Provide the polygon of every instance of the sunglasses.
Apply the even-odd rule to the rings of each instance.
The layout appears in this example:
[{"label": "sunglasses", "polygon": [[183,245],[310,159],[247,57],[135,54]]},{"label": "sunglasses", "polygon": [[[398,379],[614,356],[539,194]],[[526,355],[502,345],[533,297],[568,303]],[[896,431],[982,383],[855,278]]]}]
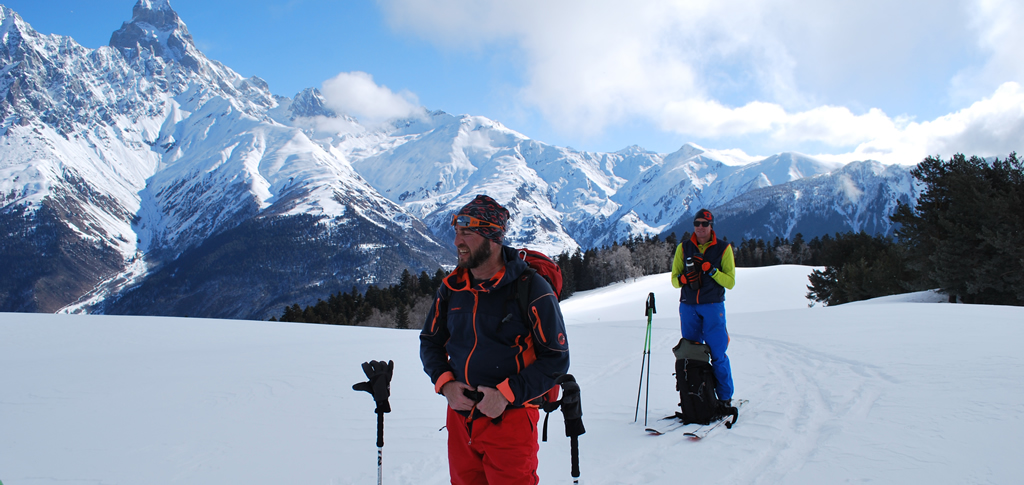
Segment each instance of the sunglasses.
[{"label": "sunglasses", "polygon": [[699,227],[697,226],[703,227],[707,227],[711,225],[711,222],[707,221],[694,221],[694,227]]},{"label": "sunglasses", "polygon": [[499,229],[503,229],[503,227],[493,223],[467,215],[459,215],[457,214],[453,216],[451,225],[457,227],[475,228],[476,227],[491,227]]}]

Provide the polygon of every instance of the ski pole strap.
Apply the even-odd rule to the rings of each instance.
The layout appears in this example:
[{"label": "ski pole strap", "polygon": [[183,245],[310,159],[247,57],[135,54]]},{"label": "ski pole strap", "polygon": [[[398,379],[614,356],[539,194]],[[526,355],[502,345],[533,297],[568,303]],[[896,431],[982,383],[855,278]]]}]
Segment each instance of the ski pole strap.
[{"label": "ski pole strap", "polygon": [[546,442],[547,440],[548,419],[551,413],[560,407],[562,400],[561,399],[554,401],[544,401],[541,407],[545,413],[542,435],[542,441]]},{"label": "ski pole strap", "polygon": [[550,415],[550,413],[546,413],[544,418],[542,436],[542,441],[545,442],[547,441],[548,419]]},{"label": "ski pole strap", "polygon": [[[738,407],[726,407],[726,419],[725,424],[727,429],[731,429],[733,425],[734,425],[738,418]],[[728,417],[729,416],[733,417],[731,421],[727,421]]]}]

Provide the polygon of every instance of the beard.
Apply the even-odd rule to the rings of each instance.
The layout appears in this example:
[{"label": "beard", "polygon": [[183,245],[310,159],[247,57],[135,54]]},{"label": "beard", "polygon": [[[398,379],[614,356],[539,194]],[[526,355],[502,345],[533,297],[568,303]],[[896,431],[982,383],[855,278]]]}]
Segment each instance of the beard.
[{"label": "beard", "polygon": [[473,269],[478,267],[490,258],[492,254],[491,246],[487,240],[485,240],[475,250],[467,245],[468,254],[469,258],[464,261],[460,260],[457,266],[466,269]]}]

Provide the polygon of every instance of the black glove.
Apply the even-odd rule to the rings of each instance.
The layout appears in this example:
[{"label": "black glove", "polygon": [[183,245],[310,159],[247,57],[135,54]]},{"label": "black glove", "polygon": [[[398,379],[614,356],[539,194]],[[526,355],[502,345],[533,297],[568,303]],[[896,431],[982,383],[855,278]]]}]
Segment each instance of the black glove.
[{"label": "black glove", "polygon": [[582,419],[582,412],[579,385],[570,377],[561,383],[563,394],[561,401],[561,408],[565,422],[565,431],[567,437],[579,436],[585,433],[585,429]]},{"label": "black glove", "polygon": [[391,408],[388,399],[390,395],[390,382],[393,376],[394,364],[392,360],[385,363],[382,361],[370,361],[362,364],[362,368],[369,380],[365,382],[362,382],[352,385],[353,390],[362,391],[366,391],[372,395],[377,406],[375,410],[376,413],[387,413],[391,412]]}]

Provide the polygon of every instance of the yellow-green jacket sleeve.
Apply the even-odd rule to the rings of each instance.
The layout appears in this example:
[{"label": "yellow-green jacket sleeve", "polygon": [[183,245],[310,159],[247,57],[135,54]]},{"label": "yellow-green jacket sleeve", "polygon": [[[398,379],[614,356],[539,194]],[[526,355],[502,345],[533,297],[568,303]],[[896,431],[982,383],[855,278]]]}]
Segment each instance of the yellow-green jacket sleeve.
[{"label": "yellow-green jacket sleeve", "polygon": [[[727,289],[732,289],[735,284],[735,264],[734,255],[732,249],[732,245],[729,245],[722,254],[721,266],[717,272],[712,277],[717,283]],[[682,269],[681,254],[681,250],[677,250],[676,255],[676,259],[673,264],[673,272],[675,272],[675,267],[677,260]],[[678,289],[679,285],[677,280],[675,284]]]},{"label": "yellow-green jacket sleeve", "polygon": [[673,260],[671,278],[672,276],[672,284],[674,288],[681,288],[681,284],[678,277],[683,273],[684,265],[682,244],[678,244],[676,249]]}]

